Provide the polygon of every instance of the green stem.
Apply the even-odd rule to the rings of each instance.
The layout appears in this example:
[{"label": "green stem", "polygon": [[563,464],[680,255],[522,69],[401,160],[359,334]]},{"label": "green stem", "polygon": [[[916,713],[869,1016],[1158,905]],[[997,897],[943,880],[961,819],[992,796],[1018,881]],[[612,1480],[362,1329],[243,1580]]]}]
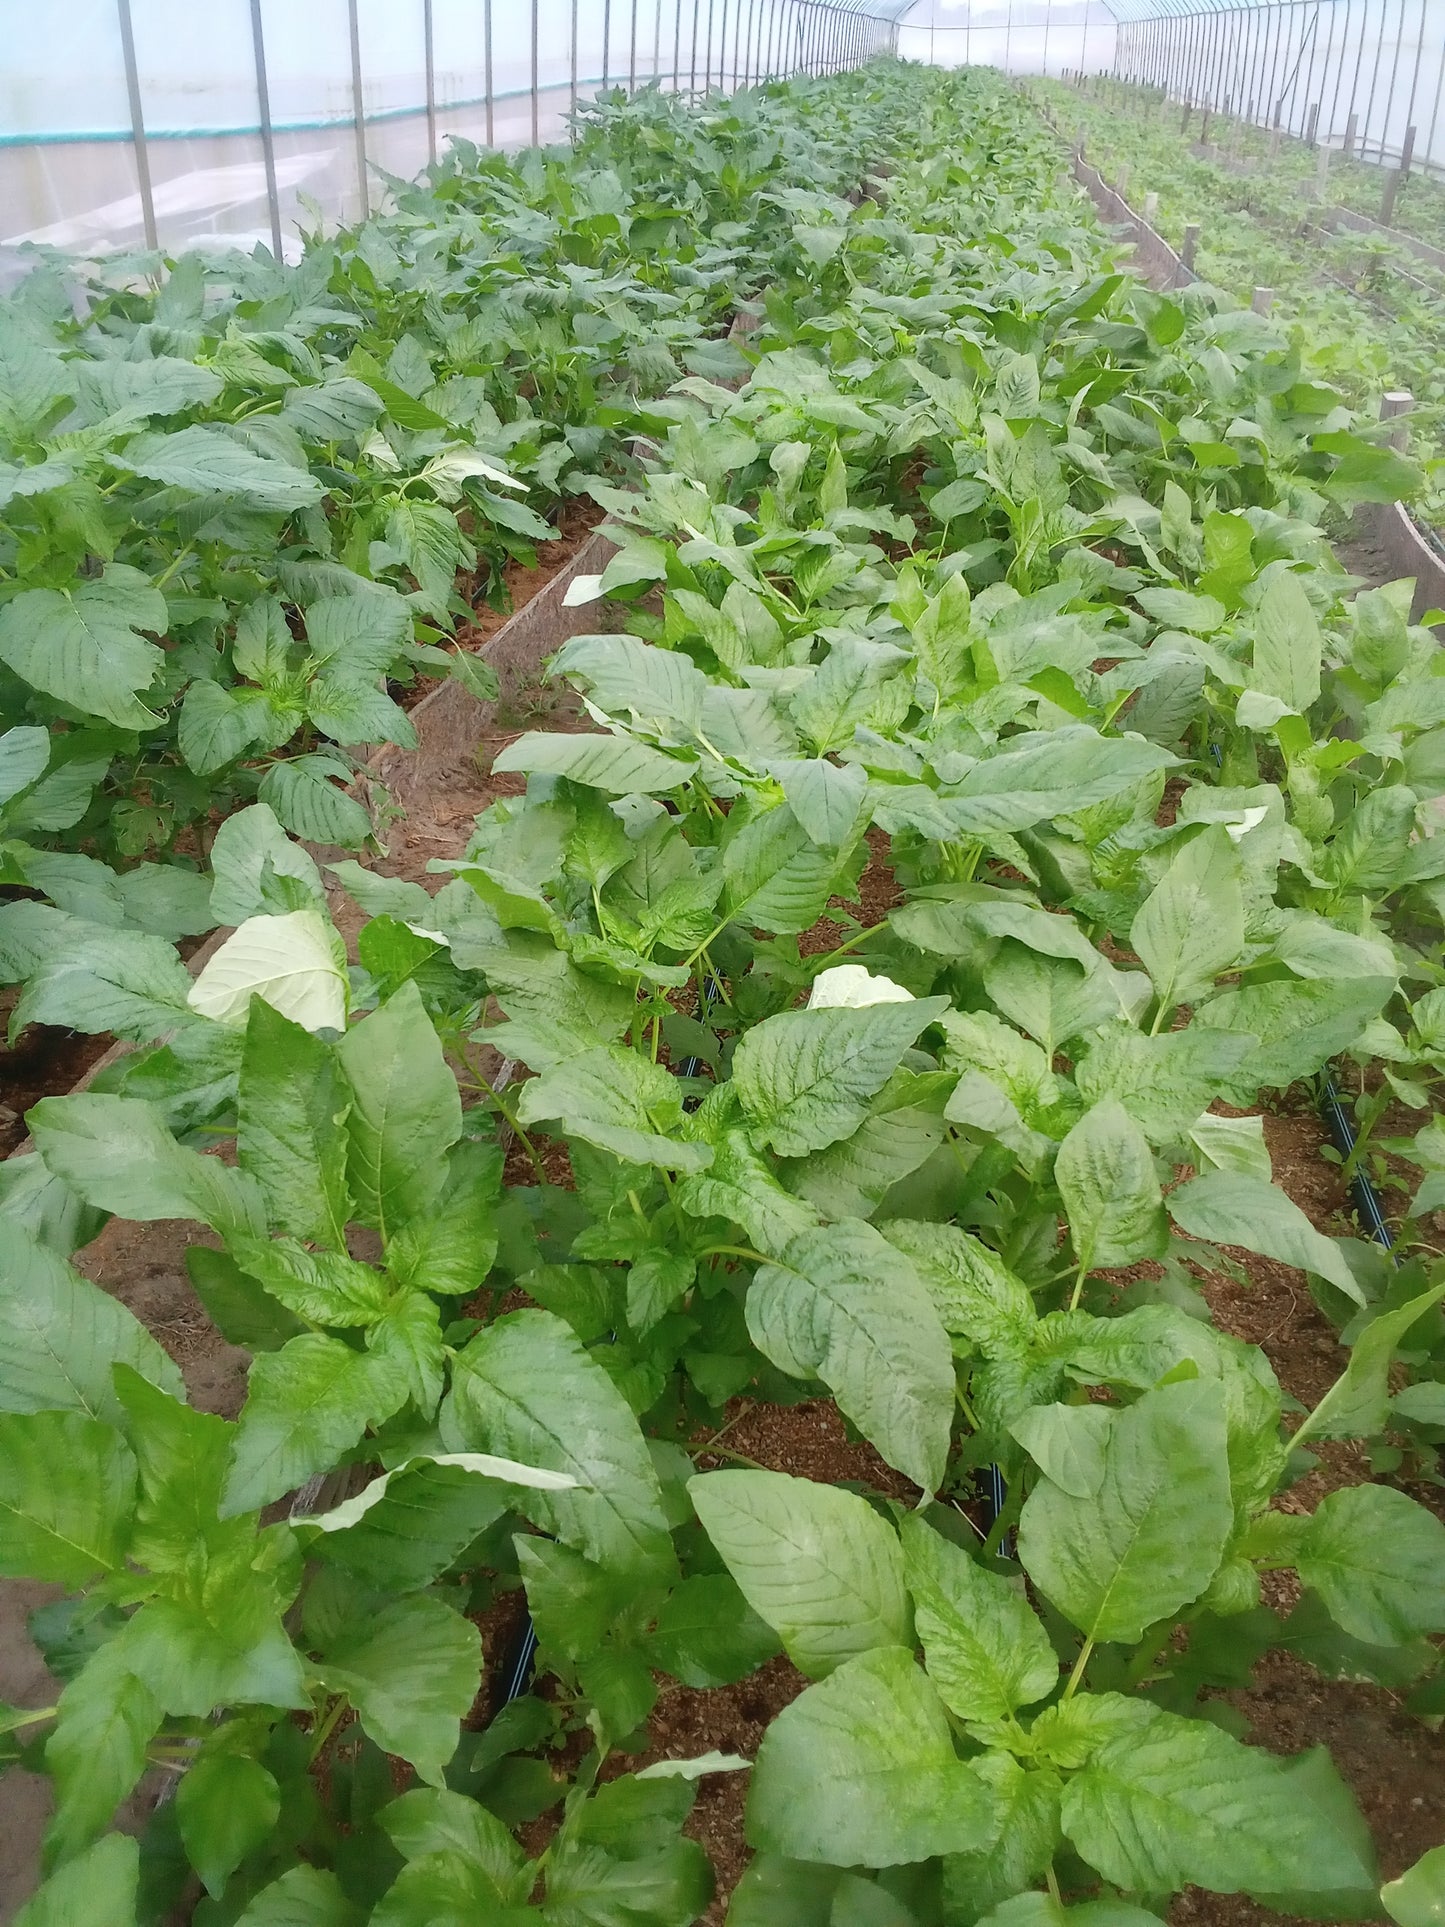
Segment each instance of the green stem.
[{"label": "green stem", "polygon": [[836,959],[843,956],[875,934],[886,927],[886,921],[862,929],[832,951],[822,956],[811,959],[815,976],[833,964]]},{"label": "green stem", "polygon": [[1080,1685],[1085,1670],[1094,1650],[1095,1643],[1092,1637],[1088,1637],[1085,1641],[1064,1691],[1063,1702],[1071,1700]]},{"label": "green stem", "polygon": [[539,1182],[544,1184],[548,1181],[544,1166],[535,1144],[516,1116],[514,1108],[508,1105],[501,1093],[484,1074],[469,1055],[465,1060],[478,1086],[492,1101],[526,1152]]},{"label": "green stem", "polygon": [[1069,1303],[1069,1311],[1078,1309],[1083,1287],[1088,1270],[1088,1264],[1085,1260],[1078,1268]]},{"label": "green stem", "polygon": [[194,554],[194,545],[187,545],[173,560],[167,568],[154,581],[153,586],[158,590],[162,589],[177,572]]},{"label": "green stem", "polygon": [[716,1256],[733,1256],[752,1263],[764,1265],[773,1263],[774,1261],[750,1248],[730,1245],[720,1245],[706,1248],[695,1255],[700,1259]]},{"label": "green stem", "polygon": [[313,1730],[313,1737],[308,1763],[314,1765],[321,1756],[348,1708],[349,1701],[343,1696],[338,1696],[320,1722]]}]

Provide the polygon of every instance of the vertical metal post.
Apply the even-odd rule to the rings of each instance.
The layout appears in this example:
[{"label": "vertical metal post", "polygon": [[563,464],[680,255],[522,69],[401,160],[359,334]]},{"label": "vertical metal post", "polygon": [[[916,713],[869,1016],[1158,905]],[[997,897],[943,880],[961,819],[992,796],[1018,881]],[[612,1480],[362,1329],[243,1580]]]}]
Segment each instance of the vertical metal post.
[{"label": "vertical metal post", "polygon": [[681,61],[681,22],[682,0],[676,0],[674,19],[674,35],[672,79],[674,92],[680,91]]},{"label": "vertical metal post", "polygon": [[423,0],[423,21],[426,109],[429,161],[434,166],[437,159],[436,100],[433,17],[433,0]]},{"label": "vertical metal post", "polygon": [[1407,126],[1411,125],[1414,120],[1416,98],[1421,64],[1422,64],[1426,14],[1425,0],[1418,0],[1420,11],[1420,23],[1415,56],[1412,66],[1410,91],[1405,116]]},{"label": "vertical metal post", "polygon": [[629,51],[629,81],[628,85],[629,95],[636,91],[637,22],[638,0],[631,0]]},{"label": "vertical metal post", "polygon": [[[1353,0],[1346,0],[1344,23],[1341,31],[1339,60],[1335,65],[1331,102],[1325,130],[1326,141],[1333,141],[1338,111],[1341,85],[1348,56],[1348,42],[1353,10]],[[1337,6],[1331,8],[1331,51],[1333,49],[1334,14],[1338,11]]]},{"label": "vertical metal post", "polygon": [[743,18],[743,0],[737,0],[737,9],[734,26],[732,69],[732,91],[737,92],[739,82],[741,38]]},{"label": "vertical metal post", "polygon": [[268,210],[274,256],[279,265],[283,258],[280,209],[265,51],[261,0],[250,0],[250,11],[260,133],[266,182]]},{"label": "vertical metal post", "polygon": [[714,14],[714,0],[708,0],[706,32],[704,80],[704,95],[711,90],[712,80],[712,70],[711,61],[713,46]]},{"label": "vertical metal post", "polygon": [[1381,225],[1389,227],[1393,220],[1397,194],[1410,169],[1417,130],[1413,124],[1407,128],[1403,142],[1399,168],[1390,171],[1386,177],[1380,216]]},{"label": "vertical metal post", "polygon": [[117,0],[117,6],[137,177],[146,245],[151,251],[159,248],[147,143],[129,0]]},{"label": "vertical metal post", "polygon": [[1386,158],[1387,142],[1393,110],[1400,58],[1404,37],[1404,25],[1406,0],[1400,0],[1399,17],[1396,24],[1395,52],[1390,71],[1390,76],[1381,120],[1380,141],[1380,162],[1383,167]]},{"label": "vertical metal post", "polygon": [[495,100],[493,78],[493,31],[492,0],[484,0],[484,63],[486,143],[489,148],[495,145],[494,110]]},{"label": "vertical metal post", "polygon": [[362,219],[369,217],[369,201],[361,61],[358,10],[358,0],[348,0],[348,18],[356,164]]},{"label": "vertical metal post", "polygon": [[652,65],[654,84],[660,84],[661,29],[663,0],[654,0],[654,27]]},{"label": "vertical metal post", "polygon": [[1435,94],[1431,112],[1430,126],[1425,145],[1425,156],[1427,167],[1435,156],[1435,137],[1440,109],[1442,93],[1445,89],[1445,32],[1442,32],[1441,57],[1437,70]]},{"label": "vertical metal post", "polygon": [[1364,160],[1368,151],[1374,103],[1383,56],[1386,8],[1385,0],[1382,0],[1380,27],[1376,42],[1375,57],[1360,136],[1360,158]]},{"label": "vertical metal post", "polygon": [[579,60],[579,0],[571,0],[570,9],[570,55],[569,78],[569,103],[571,112],[575,115],[578,98]]},{"label": "vertical metal post", "polygon": [[610,60],[611,0],[604,0],[603,21],[602,66],[601,84],[604,92],[608,90],[610,79]]},{"label": "vertical metal post", "polygon": [[729,0],[721,0],[721,14],[718,37],[718,91],[724,91],[726,87],[726,54]]},{"label": "vertical metal post", "polygon": [[697,67],[696,62],[699,21],[701,9],[701,0],[693,0],[691,55],[691,62],[689,82],[689,95],[695,94],[696,90]]},{"label": "vertical metal post", "polygon": [[530,83],[531,127],[532,147],[540,147],[539,104],[539,0],[531,0],[531,19],[530,48],[531,60]]}]

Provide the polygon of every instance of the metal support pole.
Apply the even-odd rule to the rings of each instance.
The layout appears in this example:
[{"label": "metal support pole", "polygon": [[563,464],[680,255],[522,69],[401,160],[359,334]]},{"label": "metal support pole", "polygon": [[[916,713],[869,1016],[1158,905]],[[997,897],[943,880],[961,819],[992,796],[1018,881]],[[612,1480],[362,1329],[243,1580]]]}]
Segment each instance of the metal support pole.
[{"label": "metal support pole", "polygon": [[539,102],[539,0],[531,0],[531,21],[530,46],[531,62],[530,81],[531,127],[532,147],[540,147]]},{"label": "metal support pole", "polygon": [[654,26],[652,64],[652,77],[655,85],[660,82],[661,30],[663,0],[654,0]]},{"label": "metal support pole", "polygon": [[676,0],[674,20],[674,39],[672,80],[674,93],[680,90],[681,60],[681,20],[682,0]]},{"label": "metal support pole", "polygon": [[490,148],[494,146],[494,109],[495,103],[493,69],[493,35],[492,0],[484,0],[484,60],[486,144]]},{"label": "metal support pole", "polygon": [[369,217],[369,202],[358,10],[357,0],[348,0],[348,15],[355,149],[355,155],[362,219]]},{"label": "metal support pole", "polygon": [[283,260],[280,208],[265,52],[261,0],[250,0],[250,10],[260,133],[266,182],[268,210],[274,256],[278,264]]},{"label": "metal support pole", "polygon": [[426,112],[429,160],[434,167],[437,159],[436,99],[433,20],[433,0],[423,0],[423,18]]},{"label": "metal support pole", "polygon": [[732,92],[738,91],[740,67],[740,52],[743,16],[743,0],[737,0],[737,8],[734,24],[732,70]]},{"label": "metal support pole", "polygon": [[[1410,92],[1406,110],[1406,123],[1412,134],[1419,75],[1422,62],[1426,15],[1425,0],[1419,0],[1420,10],[1420,23],[1415,56],[1412,63]],[[1408,164],[1402,162],[1402,169]],[[1410,144],[1413,150],[1413,139]]]},{"label": "metal support pole", "polygon": [[578,95],[579,60],[579,0],[571,0],[570,13],[569,92],[569,103],[571,112],[575,115],[577,107]]},{"label": "metal support pole", "polygon": [[601,85],[604,92],[608,91],[610,80],[610,52],[612,0],[604,0]]},{"label": "metal support pole", "polygon": [[146,246],[155,251],[159,245],[147,143],[129,0],[117,0],[118,15],[139,193]]},{"label": "metal support pole", "polygon": [[628,89],[630,95],[636,91],[637,22],[638,0],[631,0],[629,48],[629,76]]}]

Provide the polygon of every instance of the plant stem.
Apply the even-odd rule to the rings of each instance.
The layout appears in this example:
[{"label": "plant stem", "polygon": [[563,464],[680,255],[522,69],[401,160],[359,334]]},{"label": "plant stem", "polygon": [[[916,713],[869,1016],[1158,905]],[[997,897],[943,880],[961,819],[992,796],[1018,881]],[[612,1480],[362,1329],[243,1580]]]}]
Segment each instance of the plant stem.
[{"label": "plant stem", "polygon": [[314,1765],[323,1752],[348,1708],[348,1702],[344,1695],[336,1698],[317,1726],[313,1728],[313,1740],[308,1763]]},{"label": "plant stem", "polygon": [[1084,1643],[1064,1691],[1063,1701],[1067,1702],[1072,1698],[1077,1690],[1094,1649],[1095,1643],[1092,1637],[1087,1637]]},{"label": "plant stem", "polygon": [[1078,1308],[1088,1268],[1087,1260],[1079,1265],[1075,1279],[1069,1303],[1069,1310],[1073,1311]]},{"label": "plant stem", "polygon": [[833,964],[834,960],[846,954],[875,934],[886,927],[885,921],[860,929],[850,938],[829,953],[809,960],[814,967],[814,976]]},{"label": "plant stem", "polygon": [[533,1141],[519,1121],[513,1108],[507,1104],[501,1093],[484,1074],[469,1054],[465,1060],[480,1089],[488,1095],[526,1152],[539,1183],[545,1184],[548,1180],[544,1165]]}]

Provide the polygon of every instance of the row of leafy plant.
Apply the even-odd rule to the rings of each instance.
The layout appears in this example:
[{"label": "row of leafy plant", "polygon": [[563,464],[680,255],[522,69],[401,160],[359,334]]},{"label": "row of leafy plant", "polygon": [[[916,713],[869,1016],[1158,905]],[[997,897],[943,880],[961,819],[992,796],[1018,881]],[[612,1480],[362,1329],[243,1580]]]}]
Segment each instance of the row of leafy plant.
[{"label": "row of leafy plant", "polygon": [[657,91],[582,124],[572,146],[512,159],[461,144],[362,228],[314,240],[297,268],[257,256],[119,257],[89,271],[48,252],[0,309],[0,727],[9,729],[0,776],[0,879],[111,924],[177,938],[206,929],[205,850],[228,808],[260,798],[294,834],[356,848],[386,830],[345,788],[368,744],[416,742],[398,695],[420,675],[487,676],[449,642],[479,599],[502,597],[502,565],[554,537],[557,509],[595,476],[620,473],[637,403],[689,371],[724,378],[744,371],[724,336],[738,298],[805,265],[882,135],[845,86],[819,123],[811,103],[758,97],[696,117]]},{"label": "row of leafy plant", "polygon": [[[770,116],[868,114],[889,169],[767,293],[740,389],[689,374],[640,411],[657,453],[633,489],[600,488],[618,553],[573,594],[621,603],[627,630],[575,637],[554,660],[596,727],[521,735],[497,759],[527,790],[486,810],[436,892],[348,861],[330,872],[366,917],[349,962],[315,861],[261,799],[223,824],[210,851],[210,916],[235,930],[195,980],[156,936],[117,941],[40,902],[0,908],[0,949],[25,987],[17,1016],[119,1031],[142,1046],[89,1092],[33,1107],[34,1153],[6,1164],[0,1389],[0,1565],[67,1588],[32,1624],[62,1688],[56,1706],[9,1715],[19,1757],[55,1782],[47,1878],[24,1923],[154,1921],[203,1881],[196,1922],[687,1927],[710,1903],[708,1858],[683,1830],[701,1776],[746,1771],[751,1864],[729,1905],[730,1927],[1148,1926],[1186,1885],[1338,1921],[1381,1909],[1370,1835],[1324,1750],[1275,1759],[1216,1694],[1273,1646],[1337,1675],[1430,1692],[1445,1615],[1445,1526],[1391,1485],[1342,1486],[1309,1510],[1276,1506],[1329,1440],[1445,1436],[1391,1388],[1395,1347],[1441,1348],[1445,1274],[1323,1236],[1274,1182],[1257,1102],[1338,1057],[1433,1047],[1442,919],[1445,675],[1400,586],[1355,595],[1320,534],[1334,507],[1414,480],[1271,324],[1202,289],[1157,297],[1116,272],[1045,127],[996,76],[877,65],[842,80],[767,90]],[[218,1329],[254,1354],[238,1421],[196,1411],[155,1339],[68,1261],[110,1217],[195,1220],[191,1280]],[[1263,1353],[1216,1330],[1197,1284],[1226,1244],[1298,1266],[1355,1320],[1341,1379],[1297,1424]],[[660,1691],[744,1680],[783,1652],[804,1678],[751,1759],[712,1753],[637,1766]],[[872,1485],[820,1483],[737,1458],[727,1436],[741,1412],[825,1394],[876,1455]],[[484,1661],[475,1620],[520,1585],[540,1640],[541,1683],[484,1728],[471,1724]],[[150,1765],[175,1777],[138,1846],[111,1821]],[[1403,1927],[1432,1917],[1429,1864],[1384,1894]],[[361,1489],[278,1518],[278,1504],[342,1468]],[[1261,1574],[1287,1571],[1304,1590],[1287,1617],[1262,1602]],[[844,912],[864,873],[892,907],[870,924]],[[978,1502],[985,1466],[1008,1487],[991,1523]],[[602,112],[619,143],[635,108]]]},{"label": "row of leafy plant", "polygon": [[[1256,286],[1272,289],[1274,309],[1294,332],[1313,370],[1363,408],[1376,407],[1383,391],[1404,388],[1416,398],[1410,433],[1425,465],[1426,482],[1417,502],[1420,513],[1437,526],[1445,517],[1440,464],[1445,391],[1441,370],[1445,331],[1445,277],[1384,236],[1377,240],[1344,230],[1332,236],[1321,229],[1313,149],[1292,139],[1277,154],[1263,151],[1268,135],[1257,135],[1246,159],[1196,145],[1197,116],[1192,133],[1181,133],[1180,110],[1155,90],[1110,83],[1107,99],[1049,80],[1030,84],[1059,124],[1086,141],[1090,160],[1111,183],[1127,176],[1130,202],[1138,207],[1149,190],[1158,195],[1157,227],[1177,249],[1190,222],[1200,227],[1196,267],[1201,276],[1247,302]],[[1335,190],[1327,185],[1326,210]]]}]

